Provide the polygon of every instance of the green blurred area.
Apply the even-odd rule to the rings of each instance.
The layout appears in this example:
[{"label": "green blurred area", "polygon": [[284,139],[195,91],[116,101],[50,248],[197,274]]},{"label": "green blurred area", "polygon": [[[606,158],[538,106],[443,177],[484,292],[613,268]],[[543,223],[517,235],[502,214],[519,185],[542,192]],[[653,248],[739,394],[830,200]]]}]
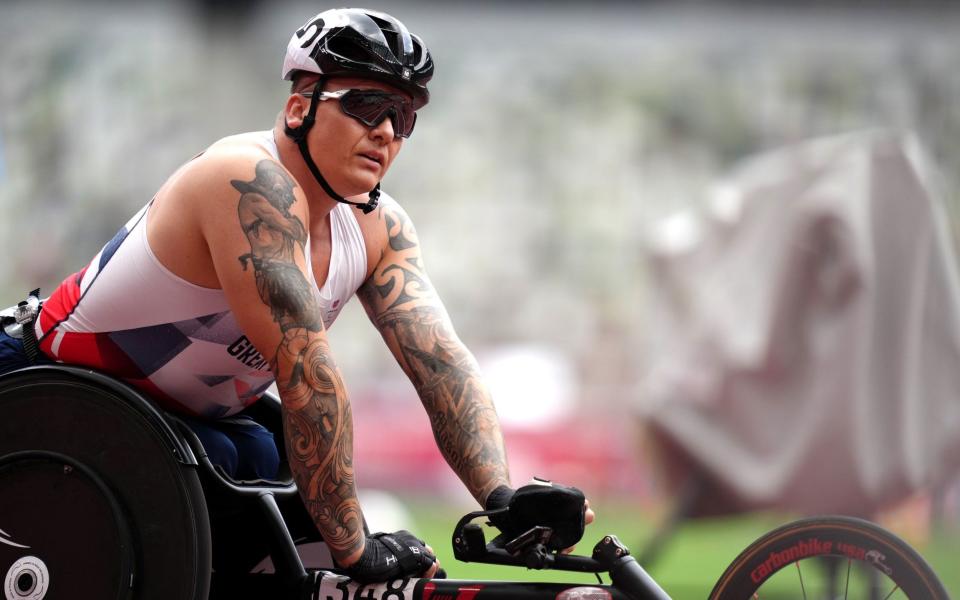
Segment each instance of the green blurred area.
[{"label": "green blurred area", "polygon": [[[666,543],[654,564],[643,566],[675,600],[705,599],[721,574],[739,553],[762,534],[796,517],[764,513],[728,517],[691,520],[681,525]],[[433,546],[449,577],[461,579],[596,583],[594,575],[533,570],[473,563],[460,563],[453,556],[451,542],[453,527],[462,515],[435,500],[414,499],[406,502],[414,520],[415,532]],[[629,547],[634,555],[640,555],[654,533],[658,521],[645,513],[641,505],[620,501],[604,501],[596,506],[596,521],[588,527],[584,539],[577,548],[577,553],[589,554],[594,544],[607,534],[615,534]],[[960,597],[960,571],[957,566],[960,555],[960,527],[932,526],[929,540],[914,540],[900,532],[929,563],[937,573],[952,597]]]}]

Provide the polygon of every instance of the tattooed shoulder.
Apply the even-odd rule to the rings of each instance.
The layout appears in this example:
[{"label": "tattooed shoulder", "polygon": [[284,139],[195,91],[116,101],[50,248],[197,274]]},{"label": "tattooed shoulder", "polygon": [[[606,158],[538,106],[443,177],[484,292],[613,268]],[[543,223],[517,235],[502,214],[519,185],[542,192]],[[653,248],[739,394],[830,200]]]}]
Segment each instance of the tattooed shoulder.
[{"label": "tattooed shoulder", "polygon": [[358,292],[361,298],[378,314],[395,309],[416,307],[422,301],[432,298],[434,291],[424,270],[419,243],[415,229],[411,220],[395,202],[387,202],[382,206],[379,216],[385,231],[385,238],[382,258],[370,277]]},{"label": "tattooed shoulder", "polygon": [[314,287],[304,275],[297,262],[305,263],[307,236],[307,230],[301,218],[290,210],[297,198],[294,192],[296,184],[290,175],[275,161],[263,159],[256,165],[254,178],[248,181],[232,180],[231,185],[241,193],[237,209],[241,228],[250,246],[250,252],[237,256],[243,269],[252,263],[259,296],[270,308],[274,321],[280,324],[282,332],[299,327],[314,331],[322,330]]}]

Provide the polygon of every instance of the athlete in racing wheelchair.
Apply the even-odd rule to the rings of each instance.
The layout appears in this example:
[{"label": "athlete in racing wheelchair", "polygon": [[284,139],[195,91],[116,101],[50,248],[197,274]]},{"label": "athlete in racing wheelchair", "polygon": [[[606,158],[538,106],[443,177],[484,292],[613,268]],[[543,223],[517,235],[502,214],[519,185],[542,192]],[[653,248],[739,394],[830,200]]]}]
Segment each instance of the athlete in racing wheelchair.
[{"label": "athlete in racing wheelchair", "polygon": [[[210,460],[199,438],[183,420],[162,409],[132,386],[90,369],[50,363],[22,368],[0,376],[0,477],[0,568],[7,600],[38,600],[67,597],[86,599],[121,598],[185,600],[287,598],[312,598],[323,574],[332,569],[327,556],[315,554],[321,538],[302,504],[294,481],[282,472],[275,480],[237,481]],[[550,526],[554,550],[572,545],[582,537],[587,510],[584,495],[574,488],[542,483],[521,488],[500,508],[483,513],[504,532],[503,542],[524,543],[520,535],[534,524]],[[249,415],[280,436],[280,399],[268,394]],[[480,560],[476,552],[486,546],[480,533],[480,542],[455,544],[456,554],[464,560]],[[418,573],[396,571],[390,576],[400,578]],[[470,530],[465,520],[457,530]]]},{"label": "athlete in racing wheelchair", "polygon": [[[1,517],[17,514],[16,523],[1,522],[0,550],[48,547],[65,555],[17,565],[10,588],[17,598],[43,598],[38,589],[63,573],[111,572],[111,582],[96,593],[85,587],[82,596],[154,598],[204,598],[211,544],[215,573],[247,572],[270,546],[275,569],[294,578],[303,573],[288,538],[323,538],[335,565],[358,580],[381,581],[400,575],[437,576],[439,566],[429,546],[409,532],[369,535],[354,486],[350,403],[326,339],[326,329],[354,293],[419,393],[442,454],[485,509],[505,507],[512,496],[499,422],[475,361],[458,337],[424,269],[414,225],[398,203],[380,190],[380,183],[427,102],[434,61],[422,40],[388,14],[354,9],[321,12],[292,34],[281,73],[293,86],[272,130],[225,137],[179,168],[84,269],[66,279],[42,304],[37,292],[11,311],[0,336],[0,372],[6,372],[0,391],[0,475],[3,479]],[[272,407],[260,399],[275,381],[280,401]],[[250,511],[263,513],[262,535],[255,533]],[[29,523],[48,523],[31,539]],[[86,580],[63,577],[73,587]]]}]

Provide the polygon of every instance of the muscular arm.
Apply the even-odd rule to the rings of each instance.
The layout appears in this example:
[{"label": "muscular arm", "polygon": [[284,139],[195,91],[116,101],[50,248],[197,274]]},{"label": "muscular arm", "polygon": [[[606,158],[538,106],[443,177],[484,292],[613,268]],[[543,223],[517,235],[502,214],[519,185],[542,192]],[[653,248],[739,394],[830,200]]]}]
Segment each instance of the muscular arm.
[{"label": "muscular arm", "polygon": [[352,415],[341,377],[333,361],[325,337],[308,335],[305,327],[289,329],[278,347],[272,365],[275,371],[282,402],[283,427],[288,460],[304,503],[335,558],[345,566],[351,564],[363,549],[362,513],[356,496],[352,458],[353,450]]},{"label": "muscular arm", "polygon": [[351,565],[364,549],[363,520],[354,485],[351,409],[341,377],[331,355],[317,302],[317,291],[306,268],[307,238],[304,223],[308,221],[305,202],[295,182],[277,162],[261,159],[245,176],[229,179],[230,190],[224,190],[222,206],[232,203],[232,215],[224,208],[222,214],[208,214],[204,220],[205,233],[221,284],[241,327],[269,362],[275,376],[282,401],[282,419],[288,459],[304,503],[336,560],[343,566]]},{"label": "muscular arm", "polygon": [[476,499],[483,505],[488,493],[500,485],[510,485],[503,441],[497,416],[489,393],[481,378],[476,360],[456,335],[442,302],[430,283],[422,265],[419,245],[412,223],[395,202],[384,202],[378,212],[379,225],[386,229],[386,242],[382,259],[358,293],[371,320],[377,326],[388,346],[413,384],[428,414],[437,444],[446,460]]}]

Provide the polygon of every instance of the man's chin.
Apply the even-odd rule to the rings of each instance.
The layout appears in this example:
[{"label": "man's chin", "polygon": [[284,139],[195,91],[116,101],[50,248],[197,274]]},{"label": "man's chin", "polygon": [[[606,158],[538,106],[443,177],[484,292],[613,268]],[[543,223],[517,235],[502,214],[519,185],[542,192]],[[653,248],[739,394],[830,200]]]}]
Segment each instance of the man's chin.
[{"label": "man's chin", "polygon": [[[338,182],[328,180],[328,182],[336,193],[352,201],[365,201],[365,197],[380,181],[374,177],[367,176],[352,178],[346,182],[342,180]],[[356,198],[361,195],[361,198]]]},{"label": "man's chin", "polygon": [[363,177],[359,177],[350,182],[349,189],[352,196],[365,195],[375,188],[379,181],[379,179],[374,176],[365,176]]}]

